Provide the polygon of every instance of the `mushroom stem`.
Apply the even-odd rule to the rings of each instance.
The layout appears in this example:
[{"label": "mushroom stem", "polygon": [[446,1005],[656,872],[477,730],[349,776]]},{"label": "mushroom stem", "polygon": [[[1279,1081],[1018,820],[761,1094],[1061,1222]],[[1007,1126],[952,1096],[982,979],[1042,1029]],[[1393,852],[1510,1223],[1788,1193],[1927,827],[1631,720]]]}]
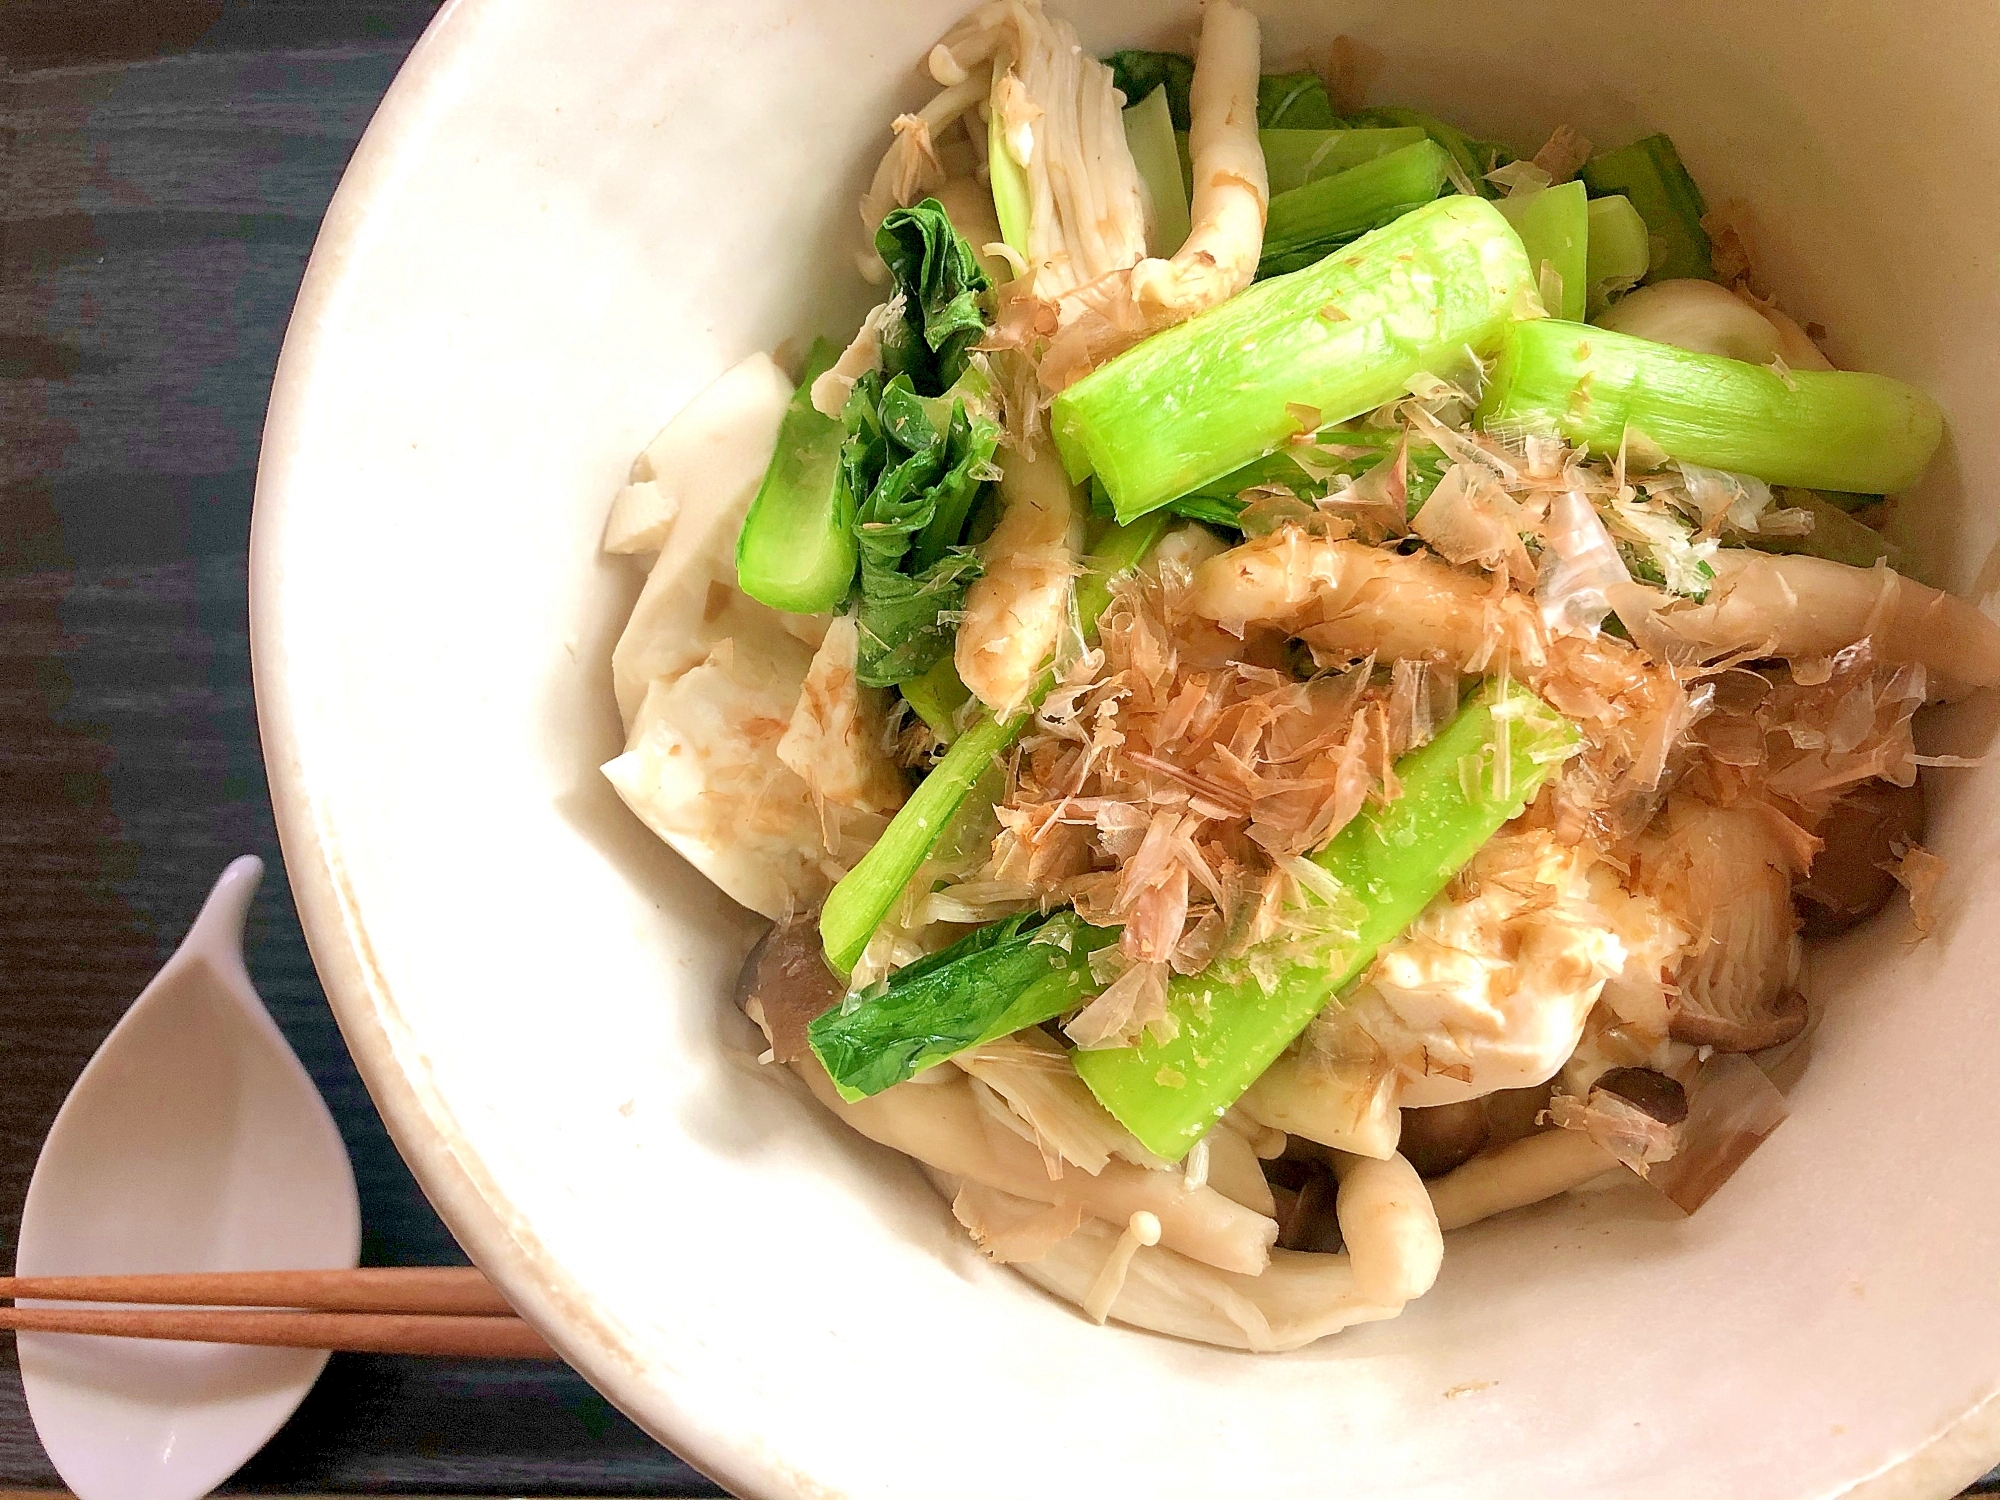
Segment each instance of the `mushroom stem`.
[{"label": "mushroom stem", "polygon": [[1441,1228],[1430,1196],[1414,1168],[1400,1154],[1381,1160],[1336,1153],[1333,1166],[1339,1182],[1337,1212],[1343,1240],[1353,1264],[1357,1289],[1371,1301],[1386,1304],[1408,1302],[1426,1293],[1436,1281],[1442,1258]]},{"label": "mushroom stem", "polygon": [[1457,1229],[1489,1217],[1553,1197],[1619,1167],[1616,1158],[1589,1137],[1573,1130],[1547,1130],[1479,1155],[1427,1185],[1440,1231]]}]

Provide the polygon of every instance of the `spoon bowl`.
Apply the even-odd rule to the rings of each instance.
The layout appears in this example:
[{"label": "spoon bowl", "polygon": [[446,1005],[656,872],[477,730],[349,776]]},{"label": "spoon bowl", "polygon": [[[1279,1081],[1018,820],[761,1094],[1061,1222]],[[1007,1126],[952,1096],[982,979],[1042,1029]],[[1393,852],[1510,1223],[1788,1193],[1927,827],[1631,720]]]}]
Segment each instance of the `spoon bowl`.
[{"label": "spoon bowl", "polygon": [[[184,941],[104,1041],[71,1090],[41,1152],[25,1201],[16,1262],[17,1275],[347,1268],[358,1262],[360,1218],[352,1167],[327,1107],[250,983],[240,948],[244,922],[264,869],[260,859],[244,856],[221,875]],[[326,1352],[22,1333],[17,1344],[29,1412],[50,1459],[78,1500],[192,1500],[217,1486],[262,1446],[303,1400],[328,1358]]]}]

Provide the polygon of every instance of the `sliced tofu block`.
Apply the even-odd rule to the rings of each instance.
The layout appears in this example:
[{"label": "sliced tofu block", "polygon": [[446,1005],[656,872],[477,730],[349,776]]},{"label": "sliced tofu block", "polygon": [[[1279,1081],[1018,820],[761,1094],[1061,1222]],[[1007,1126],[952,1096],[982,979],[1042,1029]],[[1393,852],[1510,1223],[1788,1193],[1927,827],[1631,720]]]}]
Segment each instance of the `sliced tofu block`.
[{"label": "sliced tofu block", "polygon": [[775,446],[779,424],[792,392],[791,384],[767,354],[757,353],[735,365],[704,390],[656,436],[635,467],[635,483],[651,483],[677,506],[678,514],[613,655],[614,684],[621,713],[629,731],[652,682],[673,679],[704,661],[717,642],[734,638],[741,658],[756,656],[779,640],[795,643],[778,612],[747,598],[735,586],[734,550],[738,533]]},{"label": "sliced tofu block", "polygon": [[693,669],[650,683],[634,719],[626,751],[601,769],[633,812],[732,899],[775,920],[821,899],[838,870],[823,852],[820,820],[804,782],[778,759],[777,747],[788,728],[812,657],[808,648],[779,631],[777,650],[744,650],[734,641],[721,642]]}]

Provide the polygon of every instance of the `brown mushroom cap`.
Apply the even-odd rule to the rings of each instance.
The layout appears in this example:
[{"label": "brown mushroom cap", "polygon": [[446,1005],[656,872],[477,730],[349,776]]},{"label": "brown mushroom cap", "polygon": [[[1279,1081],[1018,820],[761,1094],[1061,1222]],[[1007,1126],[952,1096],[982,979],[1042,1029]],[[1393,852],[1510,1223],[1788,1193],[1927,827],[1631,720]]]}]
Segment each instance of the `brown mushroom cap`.
[{"label": "brown mushroom cap", "polygon": [[1423,1178],[1432,1178],[1451,1170],[1484,1148],[1491,1132],[1483,1098],[1450,1104],[1402,1110],[1401,1140],[1397,1148]]},{"label": "brown mushroom cap", "polygon": [[1794,886],[1794,903],[1808,938],[1830,937],[1850,929],[1882,909],[1895,891],[1896,883],[1888,868],[1901,848],[1921,840],[1925,822],[1925,803],[1919,784],[1903,787],[1875,778],[1842,795],[1815,831],[1824,844],[1806,877]]},{"label": "brown mushroom cap", "polygon": [[1792,1040],[1804,1029],[1808,1015],[1806,997],[1796,989],[1785,989],[1762,1012],[1741,1016],[1725,1016],[1684,1009],[1674,1012],[1669,1028],[1672,1039],[1698,1046],[1709,1046],[1725,1052],[1754,1052]]},{"label": "brown mushroom cap", "polygon": [[825,962],[816,916],[795,916],[777,924],[753,947],[738,975],[735,998],[740,1008],[760,1019],[778,1063],[790,1063],[807,1054],[806,1030],[811,1021],[840,1001],[846,988]]},{"label": "brown mushroom cap", "polygon": [[1660,1124],[1671,1126],[1679,1124],[1687,1118],[1689,1106],[1686,1090],[1678,1081],[1652,1069],[1637,1067],[1612,1068],[1599,1076],[1592,1086],[1592,1092],[1601,1090],[1618,1096]]}]

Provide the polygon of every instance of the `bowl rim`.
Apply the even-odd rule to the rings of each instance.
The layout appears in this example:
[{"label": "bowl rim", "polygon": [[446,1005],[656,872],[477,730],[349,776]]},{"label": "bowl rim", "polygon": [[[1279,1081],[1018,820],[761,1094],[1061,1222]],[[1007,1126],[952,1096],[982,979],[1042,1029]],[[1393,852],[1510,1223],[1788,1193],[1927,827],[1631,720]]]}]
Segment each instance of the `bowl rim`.
[{"label": "bowl rim", "polygon": [[260,444],[249,546],[248,586],[253,687],[260,741],[286,875],[313,962],[337,1025],[393,1143],[456,1241],[573,1369],[664,1447],[733,1493],[754,1496],[830,1494],[785,1464],[755,1432],[719,1431],[700,1420],[667,1390],[640,1375],[644,1363],[617,1328],[594,1312],[588,1292],[503,1212],[504,1200],[444,1101],[400,1067],[394,1035],[403,1014],[394,987],[380,963],[343,859],[338,833],[305,777],[289,664],[281,587],[291,470],[324,327],[367,263],[357,252],[378,195],[407,143],[422,136],[455,71],[465,65],[478,0],[447,0],[406,57],[356,146],[322,219],[285,332]]},{"label": "bowl rim", "polygon": [[[572,1367],[647,1432],[735,1495],[833,1497],[840,1493],[791,1467],[757,1431],[713,1428],[668,1389],[642,1376],[644,1361],[618,1329],[594,1311],[588,1291],[503,1211],[504,1197],[482,1166],[446,1102],[400,1067],[394,1034],[403,1012],[345,868],[337,831],[307,783],[289,670],[280,575],[286,548],[286,510],[298,435],[319,355],[319,335],[348,289],[365,280],[368,261],[360,251],[380,187],[396,174],[400,153],[423,136],[435,110],[455,92],[447,80],[469,62],[472,16],[494,7],[498,0],[447,0],[404,61],[363,134],[323,218],[284,336],[261,439],[249,549],[250,644],[259,733],[285,869],[309,949],[333,1014],[389,1134],[434,1208],[460,1244]],[[1955,1493],[2000,1460],[2000,1392],[1993,1393],[1932,1434],[1907,1454],[1840,1490],[1841,1500],[1906,1500]]]}]

